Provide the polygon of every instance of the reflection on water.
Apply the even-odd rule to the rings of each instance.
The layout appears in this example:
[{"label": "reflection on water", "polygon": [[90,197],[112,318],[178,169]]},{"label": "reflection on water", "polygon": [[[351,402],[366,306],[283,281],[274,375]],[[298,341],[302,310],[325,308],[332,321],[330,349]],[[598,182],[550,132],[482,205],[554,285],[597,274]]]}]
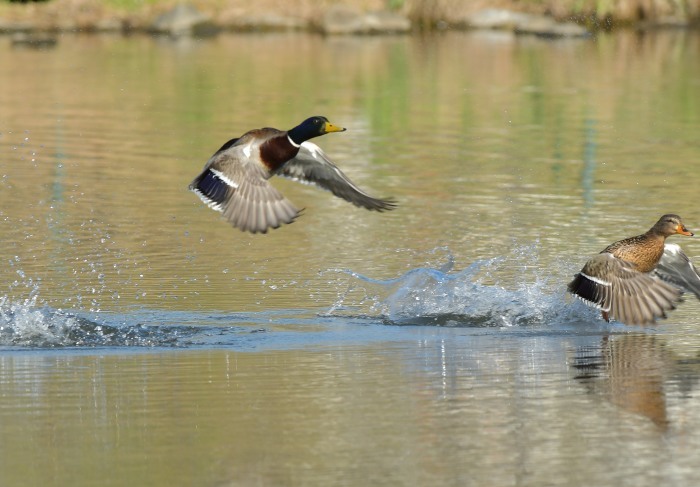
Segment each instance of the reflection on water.
[{"label": "reflection on water", "polygon": [[668,427],[668,421],[664,383],[664,375],[669,367],[671,358],[663,343],[653,336],[634,334],[617,337],[604,337],[600,348],[594,351],[588,350],[578,357],[574,367],[582,372],[576,377],[591,387],[591,391],[602,395],[612,403],[626,411],[648,417],[654,424],[664,429]]},{"label": "reflection on water", "polygon": [[[567,485],[572,475],[586,475],[586,484],[608,485],[620,475],[634,476],[651,471],[655,482],[678,474],[673,467],[692,468],[697,439],[692,395],[679,395],[672,381],[658,382],[665,369],[646,380],[630,377],[629,387],[643,386],[640,398],[614,396],[624,390],[625,371],[614,379],[618,383],[595,394],[617,401],[609,408],[566,372],[567,351],[594,347],[597,337],[556,335],[466,334],[455,328],[403,327],[401,339],[350,345],[328,344],[315,349],[269,350],[242,353],[226,349],[161,353],[5,353],[0,358],[0,384],[4,393],[2,415],[15,420],[2,423],[3,446],[2,475],[5,485],[67,484],[80,472],[80,484],[122,485],[125,477],[153,485],[201,483],[203,474],[211,484],[248,485],[252,483],[348,485],[367,483],[410,485],[461,484],[467,479],[491,480],[495,485],[509,485],[519,478],[523,484],[538,485],[557,478],[555,485]],[[638,418],[639,408],[622,409],[647,402],[646,414],[665,400],[667,431],[663,437],[657,427]],[[37,451],[50,452],[56,461],[41,468],[19,468]],[[108,474],[120,470],[119,478]]]},{"label": "reflection on water", "polygon": [[[490,33],[330,39],[306,34],[223,36],[206,41],[64,35],[53,50],[14,50],[0,37],[0,234],[3,241],[0,270],[0,485],[690,485],[698,475],[698,301],[689,299],[665,321],[643,330],[602,322],[597,313],[565,296],[565,285],[583,262],[610,242],[648,228],[664,212],[680,213],[690,228],[700,228],[695,182],[700,156],[700,35],[676,31],[551,42]],[[373,193],[396,195],[401,208],[386,215],[363,212],[325,193],[281,180],[273,182],[287,197],[310,209],[296,223],[260,237],[232,230],[185,188],[210,155],[225,141],[249,129],[269,125],[288,128],[315,113],[327,116],[349,130],[318,142],[357,184]],[[687,254],[700,259],[700,244],[691,239],[681,242]]]},{"label": "reflection on water", "polygon": [[577,372],[576,378],[586,385],[591,393],[602,396],[616,406],[627,412],[645,416],[661,429],[666,430],[671,422],[667,405],[669,390],[683,391],[681,397],[686,400],[692,397],[699,379],[700,359],[696,358],[691,360],[676,356],[664,339],[653,335],[632,333],[628,335],[603,337],[600,346],[578,350],[572,365]]},{"label": "reflection on water", "polygon": [[[42,297],[57,307],[111,309],[134,305],[235,310],[324,305],[333,301],[335,290],[326,288],[316,273],[329,268],[347,268],[377,278],[390,278],[419,265],[436,263],[426,251],[448,245],[459,268],[537,241],[541,244],[540,263],[557,282],[581,264],[579,256],[597,252],[605,243],[648,227],[650,220],[667,211],[679,212],[689,223],[700,220],[690,202],[694,196],[692,179],[697,152],[696,70],[697,38],[678,32],[651,38],[622,35],[593,42],[506,41],[465,34],[424,38],[324,39],[313,36],[225,36],[213,41],[180,45],[146,39],[68,37],[52,52],[3,51],[2,85],[13,87],[0,94],[3,234],[8,258],[20,263],[0,270],[11,283],[17,268],[44,283]],[[273,181],[289,198],[310,209],[299,221],[262,239],[238,233],[205,209],[185,187],[220,143],[254,126],[291,126],[311,113],[324,113],[350,129],[343,134],[318,142],[355,181],[369,191],[397,195],[401,209],[389,214],[368,214],[328,195],[283,181]],[[499,276],[508,285],[518,281],[516,272]],[[250,53],[265,53],[266,63],[256,63]],[[267,76],[267,65],[276,65],[276,76]],[[690,255],[697,255],[691,243],[683,243]],[[671,64],[667,52],[682,53]]]}]

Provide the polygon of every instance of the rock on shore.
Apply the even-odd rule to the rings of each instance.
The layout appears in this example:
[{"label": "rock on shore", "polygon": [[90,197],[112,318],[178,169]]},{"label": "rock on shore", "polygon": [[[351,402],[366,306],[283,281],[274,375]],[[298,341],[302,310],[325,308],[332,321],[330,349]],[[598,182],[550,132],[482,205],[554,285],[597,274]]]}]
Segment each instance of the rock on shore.
[{"label": "rock on shore", "polygon": [[354,8],[344,5],[336,5],[329,8],[325,13],[318,29],[326,35],[351,34],[372,34],[405,33],[411,31],[411,24],[408,18],[400,14],[387,11],[368,12],[364,13]]},{"label": "rock on shore", "polygon": [[473,13],[463,18],[462,21],[465,27],[477,29],[489,29],[510,30],[518,34],[529,34],[547,37],[584,37],[591,34],[585,27],[572,22],[559,22],[548,16],[517,12],[504,9],[485,9]]}]

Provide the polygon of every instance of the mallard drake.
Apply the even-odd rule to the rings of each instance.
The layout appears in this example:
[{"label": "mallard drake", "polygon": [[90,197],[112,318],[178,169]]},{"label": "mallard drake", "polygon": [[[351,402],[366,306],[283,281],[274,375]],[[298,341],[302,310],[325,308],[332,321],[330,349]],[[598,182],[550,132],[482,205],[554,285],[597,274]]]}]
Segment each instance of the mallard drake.
[{"label": "mallard drake", "polygon": [[275,175],[287,177],[301,182],[314,184],[359,207],[380,212],[393,209],[397,206],[392,199],[379,199],[372,197],[357,187],[326,155],[318,146],[308,141],[312,138],[334,132],[341,132],[347,130],[330,123],[326,117],[316,116],[307,119],[299,125],[287,131],[270,128],[255,129],[225,143],[208,161],[202,171],[189,186],[208,206],[220,212],[234,227],[254,233],[265,233],[269,229],[293,222],[301,212],[296,207],[269,183],[268,179]]},{"label": "mallard drake", "polygon": [[666,238],[675,234],[693,236],[677,214],[665,214],[647,233],[615,242],[587,262],[582,269],[568,285],[568,290],[587,304],[601,309],[604,320],[614,318],[626,324],[650,324],[660,317],[666,318],[666,312],[675,309],[683,291],[694,293],[700,300],[700,277],[696,269],[678,245],[665,243]]}]

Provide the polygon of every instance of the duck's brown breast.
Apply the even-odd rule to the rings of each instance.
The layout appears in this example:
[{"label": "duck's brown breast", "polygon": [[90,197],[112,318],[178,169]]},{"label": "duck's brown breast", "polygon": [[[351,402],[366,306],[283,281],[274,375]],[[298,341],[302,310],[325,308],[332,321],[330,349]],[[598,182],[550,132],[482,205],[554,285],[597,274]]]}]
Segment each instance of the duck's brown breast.
[{"label": "duck's brown breast", "polygon": [[271,173],[276,172],[285,163],[297,155],[299,147],[292,144],[287,136],[286,132],[281,132],[280,134],[273,137],[264,142],[260,147],[260,155],[261,161]]},{"label": "duck's brown breast", "polygon": [[664,239],[655,235],[644,234],[639,236],[626,239],[616,242],[607,247],[603,252],[611,253],[616,257],[632,263],[636,265],[638,271],[643,272],[651,272],[657,265],[663,253],[664,247]]}]

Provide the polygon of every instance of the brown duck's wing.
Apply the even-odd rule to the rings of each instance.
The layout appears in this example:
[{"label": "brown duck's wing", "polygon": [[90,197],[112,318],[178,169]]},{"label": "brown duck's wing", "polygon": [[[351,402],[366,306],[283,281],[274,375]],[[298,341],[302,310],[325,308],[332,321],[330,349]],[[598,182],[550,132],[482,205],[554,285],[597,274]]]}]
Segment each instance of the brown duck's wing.
[{"label": "brown duck's wing", "polygon": [[317,145],[309,142],[302,143],[297,156],[287,162],[277,174],[295,180],[306,183],[314,184],[355,205],[369,210],[382,211],[394,210],[397,204],[391,199],[378,199],[371,196],[356,186],[327,156]]},{"label": "brown duck's wing", "polygon": [[216,153],[210,160],[201,174],[196,177],[189,186],[207,205],[219,212],[236,228],[254,233],[264,233],[270,228],[277,228],[283,224],[290,223],[299,215],[299,210],[267,181],[269,175],[263,167],[250,158],[250,145],[233,145]]},{"label": "brown duck's wing", "polygon": [[589,260],[568,286],[568,290],[588,304],[607,312],[610,316],[626,324],[653,324],[656,318],[666,317],[666,311],[672,310],[680,299],[681,291],[651,274],[643,273],[636,270],[635,265],[607,253],[601,253]]},{"label": "brown duck's wing", "polygon": [[700,276],[697,269],[692,263],[688,257],[677,244],[666,244],[664,248],[664,252],[654,272],[662,279],[678,287],[686,292],[692,293],[700,300]]}]

